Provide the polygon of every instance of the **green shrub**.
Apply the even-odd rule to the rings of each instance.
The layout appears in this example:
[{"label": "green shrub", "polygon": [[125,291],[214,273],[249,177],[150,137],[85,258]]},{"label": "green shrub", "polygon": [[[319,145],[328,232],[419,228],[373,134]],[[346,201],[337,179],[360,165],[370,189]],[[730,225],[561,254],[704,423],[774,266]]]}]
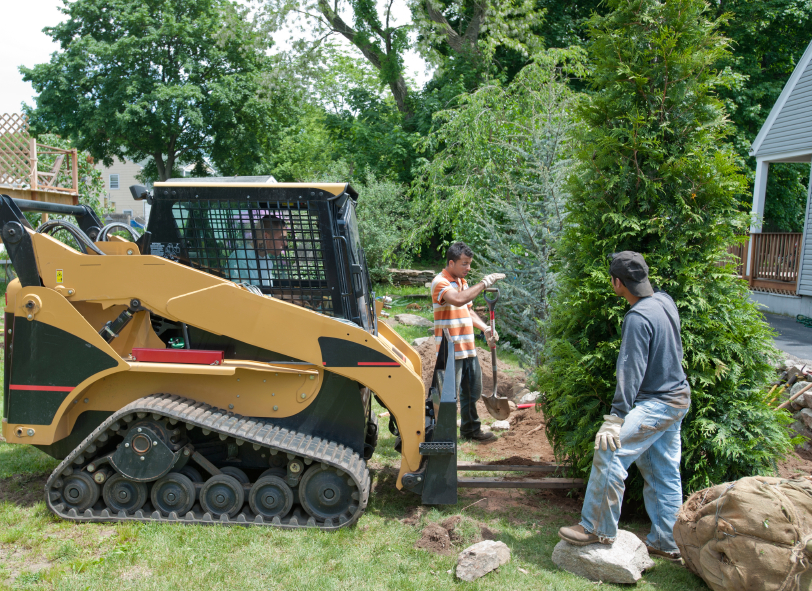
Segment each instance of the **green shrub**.
[{"label": "green shrub", "polygon": [[[558,456],[570,457],[579,475],[589,475],[595,435],[612,402],[621,324],[627,305],[611,291],[608,270],[610,253],[625,250],[643,252],[651,271],[651,281],[673,297],[681,314],[685,369],[692,389],[692,405],[683,425],[682,475],[686,491],[773,470],[775,460],[791,448],[787,433],[788,413],[775,411],[766,404],[765,389],[773,372],[769,362],[776,354],[769,329],[755,305],[749,301],[746,283],[734,276],[725,251],[748,226],[748,218],[738,212],[735,196],[741,193],[744,181],[725,138],[730,128],[715,90],[726,78],[713,67],[727,52],[728,41],[717,32],[720,22],[709,19],[703,0],[610,0],[611,14],[591,18],[592,93],[585,95],[576,112],[585,125],[577,140],[577,165],[569,186],[568,223],[560,248],[559,286],[552,305],[548,350],[537,376],[543,392],[548,435]],[[627,485],[635,497],[641,492],[639,478]]]}]

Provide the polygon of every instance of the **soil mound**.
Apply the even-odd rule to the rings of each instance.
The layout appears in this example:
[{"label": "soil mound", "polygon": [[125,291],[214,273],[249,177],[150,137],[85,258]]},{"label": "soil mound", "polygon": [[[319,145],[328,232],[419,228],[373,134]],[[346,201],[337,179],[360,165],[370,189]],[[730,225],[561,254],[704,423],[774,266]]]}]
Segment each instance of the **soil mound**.
[{"label": "soil mound", "polygon": [[[515,410],[510,417],[510,430],[501,434],[495,442],[486,446],[479,446],[478,455],[484,458],[507,458],[496,463],[502,464],[528,465],[538,462],[555,462],[555,457],[552,448],[547,439],[544,428],[545,420],[542,413],[537,413],[534,408]],[[487,411],[480,400],[478,410],[481,417],[487,416]]]},{"label": "soil mound", "polygon": [[[497,378],[499,395],[512,399],[514,385],[525,382],[526,376],[525,372],[513,366],[498,359],[497,353],[497,368],[498,374]],[[421,359],[423,380],[426,391],[430,388],[436,361],[436,353],[434,343],[430,341],[424,343],[416,349]],[[483,392],[491,392],[493,385],[493,376],[490,351],[477,346],[477,353],[482,371],[483,387]]]},{"label": "soil mound", "polygon": [[442,555],[451,555],[453,551],[452,545],[448,530],[441,525],[436,523],[429,523],[424,527],[420,538],[415,544],[415,548],[420,548]]}]

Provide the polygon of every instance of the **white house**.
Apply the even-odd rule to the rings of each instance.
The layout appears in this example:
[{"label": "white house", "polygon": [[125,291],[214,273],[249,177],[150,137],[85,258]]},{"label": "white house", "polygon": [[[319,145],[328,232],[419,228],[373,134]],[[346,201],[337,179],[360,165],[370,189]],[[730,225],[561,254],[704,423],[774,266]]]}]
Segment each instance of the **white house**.
[{"label": "white house", "polygon": [[123,161],[117,158],[109,168],[100,163],[98,167],[101,171],[104,179],[106,190],[105,198],[106,204],[114,208],[114,214],[129,214],[131,218],[141,218],[146,219],[148,212],[145,208],[149,207],[145,200],[136,201],[132,197],[129,189],[130,185],[143,184],[135,178],[143,169],[143,163],[138,163],[127,159]]},{"label": "white house", "polygon": [[803,234],[763,236],[758,220],[763,218],[767,180],[771,163],[812,163],[812,42],[810,42],[751,147],[750,155],[756,157],[757,163],[752,210],[757,220],[752,227],[745,273],[754,288],[752,298],[767,306],[768,311],[783,314],[812,316],[812,174],[808,190]]}]

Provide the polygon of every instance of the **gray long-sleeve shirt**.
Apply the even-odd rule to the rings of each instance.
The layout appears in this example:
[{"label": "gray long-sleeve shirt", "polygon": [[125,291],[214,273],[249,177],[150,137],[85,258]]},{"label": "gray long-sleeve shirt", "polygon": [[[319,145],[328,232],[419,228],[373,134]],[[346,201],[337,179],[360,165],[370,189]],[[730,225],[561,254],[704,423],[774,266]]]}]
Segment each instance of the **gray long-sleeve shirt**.
[{"label": "gray long-sleeve shirt", "polygon": [[679,408],[686,408],[690,402],[690,388],[682,367],[683,353],[680,334],[680,321],[678,311],[672,298],[664,292],[658,292],[651,296],[640,299],[625,315],[622,327],[622,340],[616,367],[617,383],[611,413],[623,419],[637,402],[652,399]]}]

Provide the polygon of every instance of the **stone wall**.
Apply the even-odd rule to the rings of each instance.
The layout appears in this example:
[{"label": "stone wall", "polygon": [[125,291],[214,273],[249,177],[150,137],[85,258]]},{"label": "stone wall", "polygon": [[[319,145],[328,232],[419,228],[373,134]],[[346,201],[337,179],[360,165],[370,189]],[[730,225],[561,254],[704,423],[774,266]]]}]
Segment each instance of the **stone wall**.
[{"label": "stone wall", "polygon": [[432,270],[393,269],[387,269],[392,275],[392,283],[395,285],[406,285],[423,287],[426,283],[430,283],[438,273]]}]

